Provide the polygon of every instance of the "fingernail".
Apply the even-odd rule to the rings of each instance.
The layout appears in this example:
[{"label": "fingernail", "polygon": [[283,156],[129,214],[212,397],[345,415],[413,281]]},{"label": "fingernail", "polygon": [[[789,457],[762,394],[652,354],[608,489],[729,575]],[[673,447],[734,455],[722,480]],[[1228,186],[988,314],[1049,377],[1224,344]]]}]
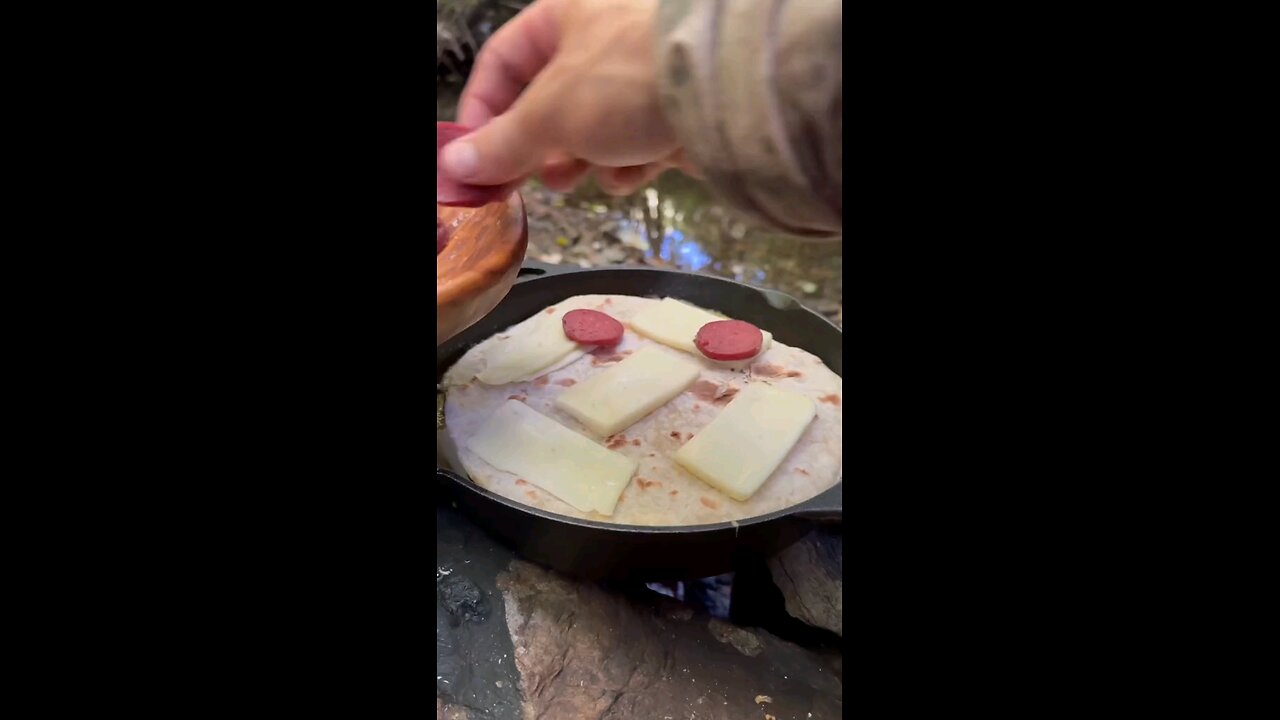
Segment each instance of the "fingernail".
[{"label": "fingernail", "polygon": [[478,153],[473,144],[459,140],[446,145],[442,154],[442,161],[447,175],[459,180],[467,180],[476,172],[478,164]]}]

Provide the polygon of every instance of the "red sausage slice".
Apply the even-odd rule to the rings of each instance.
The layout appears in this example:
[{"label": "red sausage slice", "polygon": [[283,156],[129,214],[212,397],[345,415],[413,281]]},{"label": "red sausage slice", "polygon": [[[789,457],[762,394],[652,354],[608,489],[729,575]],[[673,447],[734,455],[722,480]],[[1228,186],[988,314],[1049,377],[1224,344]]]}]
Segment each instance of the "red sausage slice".
[{"label": "red sausage slice", "polygon": [[490,203],[503,201],[519,186],[518,182],[500,186],[482,186],[459,183],[443,174],[440,168],[440,153],[447,144],[471,132],[471,130],[455,123],[437,122],[437,203],[442,205],[466,207],[479,207]]},{"label": "red sausage slice", "polygon": [[605,313],[588,309],[576,309],[565,314],[562,321],[565,334],[569,339],[579,343],[606,346],[616,345],[622,338],[624,329],[621,323]]},{"label": "red sausage slice", "polygon": [[695,338],[695,344],[699,351],[710,359],[723,361],[748,359],[758,354],[763,346],[763,334],[758,328],[748,322],[737,320],[712,321],[701,327]]}]

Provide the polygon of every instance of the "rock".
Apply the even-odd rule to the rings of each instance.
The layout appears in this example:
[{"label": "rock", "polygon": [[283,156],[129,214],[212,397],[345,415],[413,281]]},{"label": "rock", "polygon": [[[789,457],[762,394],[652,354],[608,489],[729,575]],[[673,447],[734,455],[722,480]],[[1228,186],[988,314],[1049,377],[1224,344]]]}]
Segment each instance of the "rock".
[{"label": "rock", "polygon": [[514,664],[514,651],[506,625],[501,595],[496,586],[498,573],[511,561],[512,556],[444,503],[437,504],[436,557],[437,592],[436,597],[436,666],[437,718],[453,720],[516,720],[520,712],[519,676]]},{"label": "rock", "polygon": [[720,642],[729,644],[745,655],[752,657],[758,656],[763,649],[763,644],[758,637],[750,631],[733,625],[713,617],[708,623],[708,627],[714,637]]},{"label": "rock", "polygon": [[465,708],[450,704],[445,704],[438,696],[437,701],[436,720],[471,720]]},{"label": "rock", "polygon": [[442,603],[446,611],[458,622],[484,622],[488,614],[488,604],[477,585],[464,575],[451,573],[438,579],[437,588]]},{"label": "rock", "polygon": [[[444,491],[437,501],[436,547],[437,601],[437,720],[626,720],[645,718],[717,720],[763,718],[757,696],[769,696],[768,712],[778,718],[842,718],[842,686],[839,648],[805,648],[758,628],[742,627],[712,616],[716,603],[683,603],[639,586],[608,587],[572,580],[520,560],[457,512]],[[728,587],[729,577],[702,580],[706,595]],[[769,571],[761,563],[758,579],[774,592]]]},{"label": "rock", "polygon": [[761,631],[740,628],[715,618],[672,612],[672,600],[655,594],[631,597],[608,591],[594,584],[576,582],[518,559],[498,580],[521,680],[524,718],[571,718],[578,720],[697,717],[701,720],[735,720],[761,716],[753,697],[764,694],[773,700],[770,711],[780,717],[838,718],[842,716],[842,685],[824,657]]},{"label": "rock", "polygon": [[783,593],[787,613],[810,625],[830,630],[842,637],[842,534],[837,531],[817,530],[769,560],[769,569],[775,583]]},{"label": "rock", "polygon": [[693,609],[687,606],[681,605],[672,608],[666,615],[669,619],[683,621],[689,620],[693,617],[694,613]]}]

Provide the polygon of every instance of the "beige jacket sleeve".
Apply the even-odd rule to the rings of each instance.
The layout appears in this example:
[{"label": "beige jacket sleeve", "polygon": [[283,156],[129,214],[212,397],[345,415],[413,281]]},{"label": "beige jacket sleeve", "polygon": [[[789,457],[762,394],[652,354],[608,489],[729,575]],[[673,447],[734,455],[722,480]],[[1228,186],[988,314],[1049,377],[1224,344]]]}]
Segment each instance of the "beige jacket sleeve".
[{"label": "beige jacket sleeve", "polygon": [[661,0],[656,32],[659,85],[664,110],[693,163],[706,175],[708,182],[732,204],[781,231],[816,237],[840,235],[842,220],[842,13],[841,0]]}]

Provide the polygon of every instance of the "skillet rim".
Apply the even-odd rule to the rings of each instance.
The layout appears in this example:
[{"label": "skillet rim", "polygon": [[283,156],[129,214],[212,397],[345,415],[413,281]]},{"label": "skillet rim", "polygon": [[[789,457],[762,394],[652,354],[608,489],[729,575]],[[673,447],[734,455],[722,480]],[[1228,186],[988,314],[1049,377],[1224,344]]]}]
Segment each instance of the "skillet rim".
[{"label": "skillet rim", "polygon": [[[758,525],[787,518],[816,521],[839,516],[839,523],[843,520],[843,461],[841,468],[841,478],[831,487],[799,503],[764,515],[710,524],[671,526],[655,526],[614,523],[576,518],[528,506],[488,490],[458,471],[442,466],[437,462],[437,477],[443,476],[467,490],[516,510],[550,521],[566,523],[587,529],[631,533],[658,534],[691,534],[712,533]],[[799,310],[813,316],[843,339],[843,330],[824,316],[805,306],[793,296],[778,290],[758,287],[739,281],[701,273],[639,265],[615,265],[586,268],[551,264],[527,258],[522,264],[514,288],[586,273],[618,271],[641,271],[649,273],[686,276],[697,282],[717,282],[751,290],[761,294],[769,305],[787,312]],[[461,354],[485,338],[463,343],[472,328],[468,328],[437,347],[437,392],[442,392],[440,382],[449,366],[442,368],[438,362],[441,355]],[[437,430],[437,449],[439,445],[439,433],[448,431]],[[843,373],[831,370],[843,379]],[[504,298],[495,309],[508,300]]]}]

